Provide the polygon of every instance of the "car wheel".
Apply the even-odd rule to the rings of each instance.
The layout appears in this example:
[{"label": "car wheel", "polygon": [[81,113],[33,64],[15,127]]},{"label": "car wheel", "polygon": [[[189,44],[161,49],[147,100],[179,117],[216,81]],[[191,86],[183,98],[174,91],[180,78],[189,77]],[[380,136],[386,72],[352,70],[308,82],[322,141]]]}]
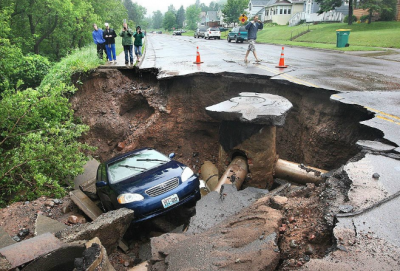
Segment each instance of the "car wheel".
[{"label": "car wheel", "polygon": [[227,41],[230,42],[231,42],[231,39],[230,41],[229,36],[227,36]]},{"label": "car wheel", "polygon": [[235,37],[235,42],[238,43],[239,42],[237,37]]},{"label": "car wheel", "polygon": [[220,37],[217,38],[220,40]]}]

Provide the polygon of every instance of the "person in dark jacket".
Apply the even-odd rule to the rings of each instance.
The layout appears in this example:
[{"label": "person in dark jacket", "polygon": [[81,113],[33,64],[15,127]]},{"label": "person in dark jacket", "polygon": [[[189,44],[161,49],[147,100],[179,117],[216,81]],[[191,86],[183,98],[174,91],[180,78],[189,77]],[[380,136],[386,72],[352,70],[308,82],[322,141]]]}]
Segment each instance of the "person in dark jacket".
[{"label": "person in dark jacket", "polygon": [[122,44],[124,48],[125,58],[125,64],[128,64],[128,56],[129,54],[129,59],[131,66],[133,63],[133,42],[132,38],[133,34],[133,31],[129,28],[128,27],[126,23],[123,24],[123,29],[120,33],[120,35],[122,38]]},{"label": "person in dark jacket", "polygon": [[115,37],[117,36],[114,30],[115,29],[110,28],[108,23],[104,23],[106,28],[103,32],[103,37],[105,40],[105,47],[106,49],[109,62],[110,63],[117,63],[116,58],[115,41]]},{"label": "person in dark jacket", "polygon": [[105,41],[103,37],[103,30],[98,28],[97,24],[93,24],[94,32],[93,30],[92,35],[94,42],[97,46],[97,53],[99,58],[102,59],[103,59],[103,51],[106,52],[105,45]]},{"label": "person in dark jacket", "polygon": [[134,48],[135,54],[137,58],[137,61],[140,62],[140,58],[142,55],[142,44],[143,46],[142,39],[145,37],[142,31],[140,26],[137,26],[136,29],[136,33],[133,35],[134,39]]},{"label": "person in dark jacket", "polygon": [[263,29],[263,25],[261,21],[259,20],[257,15],[255,15],[254,18],[254,20],[250,22],[245,26],[246,30],[248,30],[248,41],[249,45],[245,56],[244,62],[248,63],[248,59],[247,59],[250,52],[250,51],[254,53],[253,54],[256,60],[256,62],[261,62],[261,60],[257,58],[255,46],[255,42],[257,38],[257,32],[259,29]]}]

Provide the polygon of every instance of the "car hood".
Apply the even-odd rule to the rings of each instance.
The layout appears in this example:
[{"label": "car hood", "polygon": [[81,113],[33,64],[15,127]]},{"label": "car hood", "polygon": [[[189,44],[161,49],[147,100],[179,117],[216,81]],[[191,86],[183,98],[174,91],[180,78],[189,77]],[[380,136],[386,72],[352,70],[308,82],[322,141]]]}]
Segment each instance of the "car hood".
[{"label": "car hood", "polygon": [[167,163],[162,165],[140,174],[125,180],[116,184],[110,184],[111,188],[118,194],[129,193],[141,193],[146,190],[154,186],[169,180],[177,176],[180,179],[183,170],[186,166],[176,161],[170,161]]}]

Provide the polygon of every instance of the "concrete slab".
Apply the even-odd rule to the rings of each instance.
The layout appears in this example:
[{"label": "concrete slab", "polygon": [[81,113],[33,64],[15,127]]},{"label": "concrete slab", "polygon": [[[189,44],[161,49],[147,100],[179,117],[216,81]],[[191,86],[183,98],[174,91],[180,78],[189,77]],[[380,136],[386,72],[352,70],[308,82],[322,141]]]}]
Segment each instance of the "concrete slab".
[{"label": "concrete slab", "polygon": [[39,236],[19,242],[4,248],[0,249],[0,255],[3,255],[10,263],[13,269],[21,265],[29,262],[41,256],[51,252],[62,247],[63,243],[53,235],[50,233],[46,233]]},{"label": "concrete slab", "polygon": [[359,140],[355,143],[359,146],[365,149],[370,150],[382,152],[389,152],[395,149],[397,147],[389,145],[376,141],[363,140]]},{"label": "concrete slab", "polygon": [[396,246],[400,248],[400,219],[398,215],[398,207],[400,204],[400,197],[398,196],[391,200],[355,216],[343,217],[337,217],[338,221],[337,227],[342,228],[349,228],[356,232],[357,236],[362,234],[367,235],[369,234],[372,237],[386,240]]},{"label": "concrete slab", "polygon": [[207,107],[206,110],[207,114],[216,119],[223,121],[237,121],[249,123],[269,125],[272,126],[283,126],[288,112],[292,107],[292,104],[286,98],[276,95],[262,93],[242,92],[239,97],[235,97],[221,103]]},{"label": "concrete slab", "polygon": [[[399,180],[400,170],[400,161],[398,160],[383,156],[377,155],[367,154],[364,158],[359,161],[349,163],[343,168],[352,182],[352,184],[348,193],[349,201],[347,204],[352,205],[356,211],[362,210],[373,205],[386,197],[394,194],[400,190],[400,184]],[[378,173],[379,177],[376,174],[374,179],[374,173]]]},{"label": "concrete slab", "polygon": [[70,196],[72,201],[90,218],[94,220],[98,217],[103,213],[99,207],[97,207],[93,201],[80,190],[75,190],[70,192]]},{"label": "concrete slab", "polygon": [[249,187],[243,190],[239,191],[232,185],[227,184],[223,186],[221,194],[215,191],[211,192],[196,203],[196,215],[191,218],[190,224],[187,233],[192,233],[196,234],[207,230],[224,220],[240,212],[244,208],[249,206],[257,200],[267,194],[269,191],[265,189],[260,189]]},{"label": "concrete slab", "polygon": [[0,248],[2,248],[16,243],[2,227],[0,227]]},{"label": "concrete slab", "polygon": [[94,159],[92,159],[88,161],[84,167],[84,173],[80,175],[77,176],[74,180],[74,187],[75,189],[79,189],[79,185],[80,185],[88,181],[88,180],[92,180],[96,178],[97,170],[98,167],[100,163],[96,160]]},{"label": "concrete slab", "polygon": [[39,214],[35,222],[35,236],[43,234],[48,232],[51,233],[55,233],[64,229],[68,227],[64,223],[58,222],[58,221],[45,216]]}]

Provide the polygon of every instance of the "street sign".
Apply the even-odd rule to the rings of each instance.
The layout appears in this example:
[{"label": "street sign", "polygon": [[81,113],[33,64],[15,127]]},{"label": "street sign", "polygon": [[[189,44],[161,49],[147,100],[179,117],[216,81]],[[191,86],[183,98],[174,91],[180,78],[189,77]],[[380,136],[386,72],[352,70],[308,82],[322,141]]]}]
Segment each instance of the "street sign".
[{"label": "street sign", "polygon": [[244,14],[243,14],[239,17],[239,21],[243,23],[247,21],[248,19],[246,15]]}]

